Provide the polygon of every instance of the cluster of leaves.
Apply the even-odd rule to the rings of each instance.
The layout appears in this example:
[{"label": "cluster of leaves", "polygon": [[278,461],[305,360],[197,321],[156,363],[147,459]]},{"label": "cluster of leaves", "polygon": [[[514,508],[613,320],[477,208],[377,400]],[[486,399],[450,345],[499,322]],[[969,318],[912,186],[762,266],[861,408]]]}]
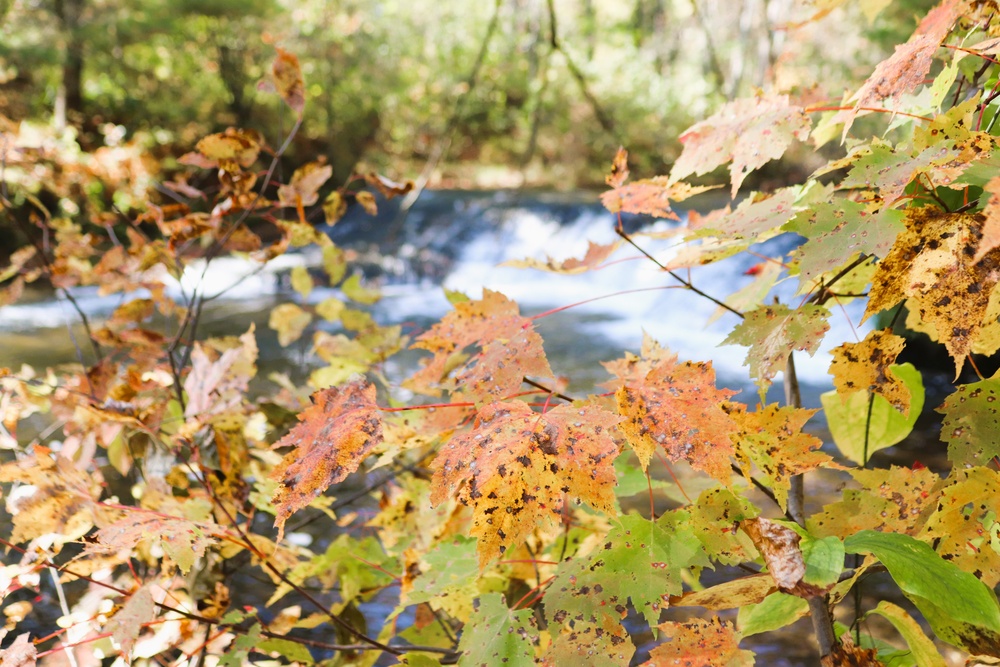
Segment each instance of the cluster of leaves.
[{"label": "cluster of leaves", "polygon": [[[38,588],[45,569],[61,585],[84,581],[89,591],[64,613],[65,636],[18,636],[5,655],[25,663],[81,644],[130,659],[214,652],[228,665],[265,655],[307,665],[327,651],[332,664],[373,664],[384,654],[411,665],[631,664],[639,634],[657,627],[659,639],[645,664],[750,665],[755,659],[740,641],[811,616],[824,665],[944,665],[942,643],[990,665],[1000,658],[1000,539],[996,377],[958,386],[939,408],[952,469],[946,475],[919,465],[872,469],[870,455],[907,437],[924,403],[923,382],[914,366],[894,363],[907,344],[891,325],[902,322],[942,343],[960,375],[965,363],[1000,350],[1000,184],[995,136],[1000,19],[992,2],[943,0],[853,96],[837,107],[808,107],[775,92],[732,102],[682,135],[683,151],[670,175],[630,182],[626,151],[616,155],[603,201],[610,211],[678,219],[671,206],[701,189],[681,180],[728,165],[733,196],[748,175],[799,142],[846,138],[849,151],[801,184],[744,197],[737,206],[689,217],[668,260],[641,248],[671,279],[715,302],[735,323],[725,343],[747,347],[746,366],[760,390],[758,404],[741,403],[718,386],[711,362],[683,360],[647,336],[640,351],[604,364],[612,379],[587,397],[571,397],[548,361],[534,320],[498,291],[476,298],[450,293],[453,310],[411,342],[394,326],[380,326],[362,307],[379,297],[348,271],[345,254],[307,222],[329,173],[321,162],[305,165],[268,197],[275,159],[260,178],[253,168],[266,145],[257,134],[238,129],[204,138],[185,163],[217,171],[220,188],[211,212],[152,206],[123,242],[100,254],[97,239],[61,221],[53,244],[20,254],[3,278],[14,281],[47,275],[58,288],[95,284],[103,293],[147,294],[125,302],[101,326],[86,324],[97,361],[47,373],[3,371],[3,424],[18,458],[0,468],[15,526],[7,547],[23,556],[3,569],[7,595]],[[319,365],[303,388],[276,374],[260,399],[248,395],[258,356],[254,329],[238,337],[195,339],[205,286],[177,301],[167,294],[165,279],[231,251],[265,261],[308,243],[321,247],[323,280],[345,298],[308,299],[319,278],[302,267],[290,275],[298,298],[271,311],[270,325],[287,346],[311,331]],[[817,410],[802,408],[794,383],[794,354],[816,352],[838,304],[866,298],[865,319],[887,311],[892,323],[833,350],[833,386],[822,402],[840,458],[803,428]],[[748,252],[784,232],[805,240],[784,256],[766,257],[750,286],[724,299],[707,294],[677,272]],[[327,195],[321,208],[335,222],[349,199],[373,208],[377,198],[354,187],[362,181],[386,198],[408,188],[370,173]],[[257,567],[279,611],[231,609],[233,572]],[[279,50],[272,84],[301,119],[304,87],[295,57]],[[51,413],[63,434],[58,452],[40,436],[27,449],[16,443],[17,425],[37,411]],[[911,607],[884,600],[866,612],[857,593],[866,576],[885,571]],[[622,244],[592,246],[582,259],[523,262],[546,270],[574,273],[600,268]],[[841,498],[806,515],[809,479],[822,476],[847,480]],[[655,477],[674,464],[688,465],[704,483],[696,499]],[[370,634],[358,605],[390,588],[396,607]],[[408,377],[388,377],[387,358],[408,346],[431,355]],[[329,521],[342,534],[312,551],[291,536],[313,521]],[[889,125],[883,139],[849,139],[857,117],[875,114]],[[360,469],[372,476],[360,493],[335,499],[327,490]],[[898,630],[896,642],[872,639],[859,625],[874,613]],[[853,628],[833,622],[833,610],[852,594],[855,613]],[[767,390],[780,373],[787,388],[785,404],[767,402]],[[30,601],[6,609],[11,630],[30,612]],[[781,303],[771,293],[779,281],[793,284],[793,303]],[[650,494],[650,514],[622,510],[643,492]],[[273,226],[269,242],[245,224],[252,216]],[[680,501],[654,515],[656,489]],[[332,627],[338,641],[317,640],[310,629]],[[687,620],[664,620],[667,607],[687,609]],[[355,505],[371,494],[377,512]],[[142,233],[152,222],[163,238]]]}]

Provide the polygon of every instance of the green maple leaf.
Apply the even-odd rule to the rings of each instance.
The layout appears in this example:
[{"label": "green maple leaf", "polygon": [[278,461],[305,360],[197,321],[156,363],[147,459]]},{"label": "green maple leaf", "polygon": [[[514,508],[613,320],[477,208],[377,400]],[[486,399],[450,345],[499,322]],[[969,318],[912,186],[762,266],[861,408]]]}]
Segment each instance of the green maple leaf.
[{"label": "green maple leaf", "polygon": [[774,376],[780,371],[784,371],[788,355],[797,350],[806,351],[811,355],[815,353],[829,326],[827,319],[830,311],[820,306],[808,304],[794,310],[784,305],[762,306],[745,314],[745,318],[721,344],[725,345],[734,344],[750,347],[744,363],[750,368],[750,376],[756,380],[763,398]]},{"label": "green maple leaf", "polygon": [[989,379],[960,386],[956,391],[948,397],[938,411],[945,415],[942,425],[941,438],[948,443],[948,457],[956,466],[971,465],[984,465],[994,457],[1000,455],[1000,443],[997,438],[1000,427],[1000,374]]},{"label": "green maple leaf", "polygon": [[665,515],[655,522],[636,515],[623,516],[603,542],[603,546],[588,561],[582,560],[573,563],[559,574],[546,595],[545,606],[548,618],[559,621],[561,617],[599,619],[606,614],[617,617],[630,601],[652,626],[658,622],[660,611],[668,606],[669,596],[682,593],[681,570],[688,567],[709,565],[698,538],[685,524],[687,513]]},{"label": "green maple leaf", "polygon": [[478,558],[476,554],[476,539],[458,536],[450,542],[440,544],[422,559],[427,565],[414,580],[406,599],[408,605],[431,600],[436,597],[466,588],[470,583],[474,583],[479,574]]},{"label": "green maple leaf", "polygon": [[883,207],[875,210],[870,206],[844,199],[839,199],[834,202],[821,202],[812,206],[811,216],[800,216],[785,226],[785,230],[806,236],[809,240],[795,252],[799,261],[800,279],[804,287],[810,280],[845,264],[859,254],[868,254],[884,257],[891,248],[897,236],[904,228],[902,212]]},{"label": "green maple leaf", "polygon": [[877,188],[885,204],[890,204],[901,196],[907,186],[919,175],[928,171],[933,165],[944,163],[958,156],[958,151],[946,145],[939,144],[927,147],[915,155],[903,150],[897,150],[885,143],[874,141],[870,152],[856,160],[853,167],[840,186],[847,188],[855,187],[868,188]]},{"label": "green maple leaf", "polygon": [[496,593],[489,593],[482,596],[478,601],[478,605],[463,632],[459,645],[462,655],[458,665],[465,667],[491,667],[495,665],[535,667],[534,642],[537,633],[532,611],[528,609],[514,611],[508,608],[503,595]]},{"label": "green maple leaf", "polygon": [[756,518],[760,511],[748,500],[726,488],[716,487],[702,493],[695,504],[689,508],[690,514],[689,526],[701,543],[712,561],[727,565],[734,565],[756,558],[756,549],[746,533],[735,529],[740,520]]},{"label": "green maple leaf", "polygon": [[717,217],[706,217],[704,225],[698,230],[702,232],[710,232],[714,235],[723,236],[754,242],[761,242],[779,234],[778,228],[786,222],[794,212],[793,206],[800,188],[784,188],[771,195],[757,194],[746,199],[733,211]]}]

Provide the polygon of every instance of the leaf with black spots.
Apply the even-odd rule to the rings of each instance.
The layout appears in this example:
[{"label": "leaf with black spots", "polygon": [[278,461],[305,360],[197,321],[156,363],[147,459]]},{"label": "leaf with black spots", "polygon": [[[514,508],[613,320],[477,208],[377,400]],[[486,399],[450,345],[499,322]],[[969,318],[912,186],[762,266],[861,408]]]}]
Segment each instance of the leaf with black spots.
[{"label": "leaf with black spots", "polygon": [[972,213],[950,213],[930,206],[907,209],[905,221],[908,228],[898,236],[893,248],[880,263],[873,278],[871,292],[865,318],[892,307],[905,299],[913,315],[933,327],[955,361],[957,377],[982,328],[992,292],[1000,277],[1000,249],[991,251],[977,263],[973,259],[982,236],[983,216]]},{"label": "leaf with black spots", "polygon": [[275,524],[278,529],[278,542],[282,538],[285,522],[291,515],[309,504],[331,485],[342,480],[357,469],[366,456],[383,440],[382,426],[379,410],[375,403],[375,387],[361,377],[343,386],[324,389],[312,395],[314,404],[300,414],[301,422],[276,444],[274,448],[295,447],[272,471],[270,477],[280,483],[271,499],[275,506]]},{"label": "leaf with black spots", "polygon": [[472,535],[477,536],[481,568],[513,546],[519,546],[541,523],[561,521],[566,498],[577,498],[606,513],[614,514],[616,476],[613,463],[618,451],[613,429],[621,418],[603,409],[589,405],[561,405],[544,413],[536,413],[523,402],[496,402],[479,409],[475,426],[471,431],[453,437],[441,450],[433,464],[434,472],[432,502],[437,505],[456,493],[460,502],[473,508]]},{"label": "leaf with black spots", "polygon": [[[626,374],[615,395],[619,411],[625,418],[619,428],[626,434],[645,470],[659,445],[672,461],[685,460],[723,483],[728,483],[731,473],[730,460],[733,450],[730,435],[735,434],[738,428],[722,406],[737,392],[715,387],[715,373],[710,363],[692,362],[678,363],[676,354],[670,354],[653,343],[648,349],[654,353],[653,358],[639,361],[627,358],[613,363]],[[639,373],[648,367],[649,371],[642,377]]]},{"label": "leaf with black spots", "polygon": [[892,366],[906,344],[906,340],[889,329],[871,331],[860,343],[845,343],[832,350],[833,360],[829,369],[836,388],[842,399],[855,392],[873,393],[882,396],[898,411],[905,416],[909,415],[910,403],[910,391],[905,382],[893,373]]},{"label": "leaf with black spots", "polygon": [[486,593],[478,601],[478,605],[463,632],[458,647],[462,652],[461,665],[471,667],[492,667],[499,665],[514,667],[535,667],[535,657],[534,644],[537,639],[537,631],[533,613],[529,608],[518,611],[509,609],[503,596],[498,593]]},{"label": "leaf with black spots", "polygon": [[745,319],[737,325],[724,341],[723,345],[736,344],[750,347],[745,362],[750,368],[750,376],[755,379],[763,397],[776,374],[785,370],[788,357],[795,350],[807,351],[811,356],[816,352],[823,337],[830,327],[827,321],[830,312],[823,307],[809,303],[795,310],[780,304],[761,307],[745,313]]},{"label": "leaf with black spots", "polygon": [[732,625],[715,617],[708,619],[692,619],[686,622],[666,622],[658,626],[664,636],[670,640],[656,647],[650,653],[650,659],[642,667],[688,666],[693,667],[750,667],[755,664],[753,652],[738,648],[741,637]]}]

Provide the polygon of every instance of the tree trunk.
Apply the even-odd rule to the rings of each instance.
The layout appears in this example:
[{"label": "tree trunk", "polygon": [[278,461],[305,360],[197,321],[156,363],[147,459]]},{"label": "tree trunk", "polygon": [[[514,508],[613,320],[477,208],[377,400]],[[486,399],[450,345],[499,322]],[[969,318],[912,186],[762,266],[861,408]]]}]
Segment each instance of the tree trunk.
[{"label": "tree trunk", "polygon": [[84,41],[81,34],[80,25],[85,0],[55,0],[55,13],[60,23],[60,28],[63,34],[64,49],[61,80],[54,105],[54,123],[58,129],[64,129],[70,119],[77,121],[83,116],[83,101],[82,83],[84,63]]}]

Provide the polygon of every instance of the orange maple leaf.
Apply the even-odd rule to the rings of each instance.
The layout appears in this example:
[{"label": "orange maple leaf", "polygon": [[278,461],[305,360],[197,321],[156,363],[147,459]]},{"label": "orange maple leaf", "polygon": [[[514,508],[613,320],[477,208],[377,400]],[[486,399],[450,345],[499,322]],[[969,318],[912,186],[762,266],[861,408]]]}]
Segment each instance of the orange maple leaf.
[{"label": "orange maple leaf", "polygon": [[[551,377],[552,373],[544,352],[541,339],[535,331],[531,320],[519,314],[518,305],[502,294],[486,289],[482,299],[457,303],[454,311],[447,314],[427,332],[418,337],[412,348],[428,350],[434,354],[424,367],[403,384],[406,388],[433,395],[439,394],[441,385],[456,390],[456,383],[448,380],[448,375],[458,368],[455,379],[462,383],[462,389],[481,402],[489,402],[508,395],[519,387],[525,375]],[[464,350],[473,345],[481,347],[482,353],[467,361]]]},{"label": "orange maple leaf", "polygon": [[481,566],[520,543],[542,523],[562,519],[567,496],[582,499],[599,510],[613,514],[615,475],[613,461],[619,450],[614,437],[614,427],[622,418],[594,405],[562,405],[543,413],[536,413],[524,402],[495,402],[482,407],[472,430],[452,438],[442,449],[432,466],[435,470],[431,500],[436,506],[456,492],[459,501],[473,508],[473,526],[470,533],[479,538],[478,549]]},{"label": "orange maple leaf", "polygon": [[709,619],[692,619],[686,622],[666,622],[658,626],[664,636],[669,637],[669,641],[652,649],[649,660],[642,667],[665,667],[669,665],[697,665],[705,667],[749,667],[754,664],[753,652],[739,648],[740,635],[732,626],[716,617]]},{"label": "orange maple leaf", "polygon": [[734,451],[730,436],[738,432],[738,426],[723,407],[737,391],[716,388],[714,371],[711,363],[693,362],[677,363],[677,357],[648,339],[644,344],[644,359],[628,358],[606,365],[611,371],[621,373],[622,383],[615,392],[619,411],[626,419],[620,425],[645,469],[659,444],[672,461],[685,459],[694,467],[725,483],[729,482],[731,470],[730,458]]},{"label": "orange maple leaf", "polygon": [[301,422],[273,447],[296,447],[274,468],[270,476],[280,482],[272,498],[276,510],[275,524],[279,531],[277,541],[281,541],[285,522],[293,513],[306,506],[333,484],[342,480],[357,469],[362,461],[383,438],[381,419],[375,401],[375,386],[360,378],[341,386],[324,389],[313,394],[313,405],[299,415]]}]

